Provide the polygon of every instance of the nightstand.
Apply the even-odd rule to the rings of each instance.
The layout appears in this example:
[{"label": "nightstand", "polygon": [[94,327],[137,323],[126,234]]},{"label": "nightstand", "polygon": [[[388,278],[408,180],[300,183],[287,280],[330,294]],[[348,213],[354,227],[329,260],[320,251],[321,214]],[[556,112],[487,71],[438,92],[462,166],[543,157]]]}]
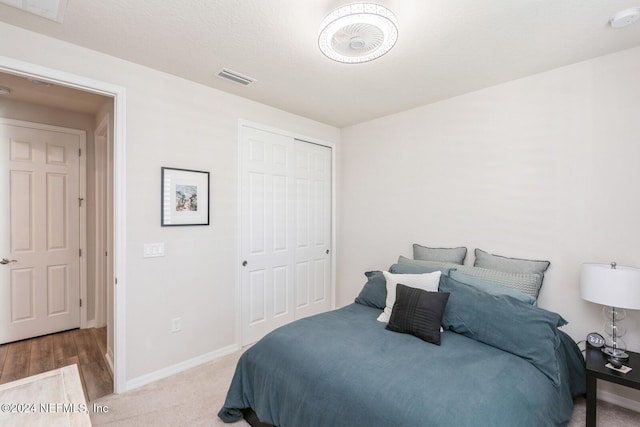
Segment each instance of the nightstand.
[{"label": "nightstand", "polygon": [[618,384],[628,387],[640,390],[640,354],[626,350],[630,358],[623,364],[633,368],[629,373],[624,374],[605,367],[608,362],[607,358],[599,348],[589,348],[588,345],[585,356],[586,368],[587,389],[586,410],[586,427],[596,427],[596,421],[597,378],[598,379]]}]

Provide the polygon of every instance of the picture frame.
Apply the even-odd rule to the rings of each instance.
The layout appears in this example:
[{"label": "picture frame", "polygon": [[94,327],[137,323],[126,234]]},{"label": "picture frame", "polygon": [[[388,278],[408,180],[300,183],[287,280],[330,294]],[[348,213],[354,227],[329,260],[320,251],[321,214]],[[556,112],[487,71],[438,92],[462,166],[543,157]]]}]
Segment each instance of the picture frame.
[{"label": "picture frame", "polygon": [[209,172],[203,171],[165,167],[161,167],[161,226],[182,226],[209,225],[210,219],[209,208],[210,208],[209,185],[210,181]]}]

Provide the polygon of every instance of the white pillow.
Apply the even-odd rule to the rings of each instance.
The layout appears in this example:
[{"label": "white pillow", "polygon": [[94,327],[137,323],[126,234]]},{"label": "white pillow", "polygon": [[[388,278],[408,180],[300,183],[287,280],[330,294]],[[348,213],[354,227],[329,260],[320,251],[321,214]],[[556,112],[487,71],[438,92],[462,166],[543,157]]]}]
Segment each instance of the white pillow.
[{"label": "white pillow", "polygon": [[386,280],[386,291],[387,289],[386,304],[384,310],[376,320],[387,323],[389,321],[396,298],[396,287],[398,283],[411,287],[433,292],[437,292],[438,290],[441,273],[440,271],[430,273],[418,274],[393,274],[383,270],[383,274]]}]

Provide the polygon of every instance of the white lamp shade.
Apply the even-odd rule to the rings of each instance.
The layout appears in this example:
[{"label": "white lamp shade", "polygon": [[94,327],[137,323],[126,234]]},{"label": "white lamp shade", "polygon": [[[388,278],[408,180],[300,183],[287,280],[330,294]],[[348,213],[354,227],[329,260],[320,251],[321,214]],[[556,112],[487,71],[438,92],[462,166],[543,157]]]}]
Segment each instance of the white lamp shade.
[{"label": "white lamp shade", "polygon": [[580,280],[580,291],[582,299],[607,306],[629,309],[640,309],[640,269],[631,267],[617,266],[613,268],[608,264],[585,263],[581,265]]}]

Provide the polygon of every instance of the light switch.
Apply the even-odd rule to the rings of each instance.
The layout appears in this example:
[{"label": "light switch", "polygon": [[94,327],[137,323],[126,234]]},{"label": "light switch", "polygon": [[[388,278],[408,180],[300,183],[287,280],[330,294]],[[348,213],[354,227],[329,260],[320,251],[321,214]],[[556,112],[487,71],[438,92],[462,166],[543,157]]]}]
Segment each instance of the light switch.
[{"label": "light switch", "polygon": [[145,258],[152,257],[161,257],[165,256],[164,243],[147,243],[145,244],[144,245],[144,251],[143,255]]}]

